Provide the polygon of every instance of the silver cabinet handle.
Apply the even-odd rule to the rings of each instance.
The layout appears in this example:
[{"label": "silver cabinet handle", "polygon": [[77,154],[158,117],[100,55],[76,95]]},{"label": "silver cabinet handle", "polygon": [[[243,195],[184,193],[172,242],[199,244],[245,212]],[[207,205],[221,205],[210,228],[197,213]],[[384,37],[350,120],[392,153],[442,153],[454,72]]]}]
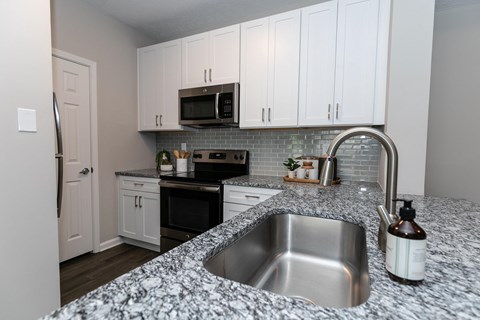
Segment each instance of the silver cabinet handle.
[{"label": "silver cabinet handle", "polygon": [[207,71],[205,68],[204,70],[204,82],[207,83],[207,78],[206,73],[207,75]]},{"label": "silver cabinet handle", "polygon": [[87,168],[82,169],[79,173],[85,175],[86,175],[91,171]]},{"label": "silver cabinet handle", "polygon": [[260,199],[260,196],[252,195],[245,195],[246,198],[249,198]]},{"label": "silver cabinet handle", "polygon": [[138,207],[137,202],[138,196],[135,196],[135,208],[137,208]]},{"label": "silver cabinet handle", "polygon": [[339,103],[337,103],[336,106],[336,118],[338,121],[339,118],[339,114],[338,116],[339,112]]},{"label": "silver cabinet handle", "polygon": [[331,104],[328,104],[328,120],[332,119],[331,118]]},{"label": "silver cabinet handle", "polygon": [[139,203],[138,201],[139,205],[139,208],[142,208],[143,206],[141,202],[142,200],[142,196],[139,196]]},{"label": "silver cabinet handle", "polygon": [[160,126],[163,126],[162,121],[162,119],[163,115],[160,115],[159,119],[160,121],[159,122]]},{"label": "silver cabinet handle", "polygon": [[209,72],[209,81],[212,82],[212,70],[210,67]]},{"label": "silver cabinet handle", "polygon": [[265,108],[262,108],[262,122],[265,122]]},{"label": "silver cabinet handle", "polygon": [[156,119],[155,121],[157,128],[159,124],[158,123],[158,115],[156,115],[155,118]]},{"label": "silver cabinet handle", "polygon": [[271,122],[271,108],[268,108],[268,122],[272,123]]},{"label": "silver cabinet handle", "polygon": [[134,186],[140,186],[140,187],[144,186],[144,183],[138,183],[134,182],[134,184],[133,182]]}]

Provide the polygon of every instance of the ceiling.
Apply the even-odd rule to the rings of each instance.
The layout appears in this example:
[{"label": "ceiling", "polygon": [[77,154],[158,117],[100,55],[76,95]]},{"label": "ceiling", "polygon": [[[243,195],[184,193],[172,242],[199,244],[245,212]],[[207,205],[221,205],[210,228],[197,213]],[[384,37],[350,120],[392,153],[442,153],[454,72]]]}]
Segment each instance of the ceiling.
[{"label": "ceiling", "polygon": [[134,0],[83,0],[94,6],[104,13],[112,16],[148,36],[157,42],[161,42],[180,38],[190,35],[251,20],[321,2],[327,0]]},{"label": "ceiling", "polygon": [[[151,38],[156,42],[161,42],[175,39],[258,18],[326,1],[327,0],[134,0],[82,0],[89,3],[104,13],[110,15]],[[460,5],[479,3],[479,0],[436,0],[436,9],[441,10]]]}]

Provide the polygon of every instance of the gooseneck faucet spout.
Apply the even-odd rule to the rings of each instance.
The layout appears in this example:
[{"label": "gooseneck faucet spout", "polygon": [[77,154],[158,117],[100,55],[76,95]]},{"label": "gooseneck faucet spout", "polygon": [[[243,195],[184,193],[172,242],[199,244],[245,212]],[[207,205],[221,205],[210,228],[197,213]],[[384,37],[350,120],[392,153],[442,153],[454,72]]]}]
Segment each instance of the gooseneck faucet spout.
[{"label": "gooseneck faucet spout", "polygon": [[379,229],[378,239],[378,243],[380,250],[385,251],[386,247],[386,234],[388,225],[397,220],[395,200],[397,196],[398,157],[398,153],[395,145],[391,138],[382,132],[376,129],[365,127],[357,127],[345,131],[336,136],[332,141],[327,151],[327,158],[322,168],[320,178],[320,182],[323,186],[327,186],[331,185],[333,180],[334,164],[333,160],[339,147],[343,142],[351,137],[361,135],[365,135],[373,138],[380,142],[386,151],[387,155],[387,174],[386,191],[385,206],[382,205],[377,208],[378,213],[381,217],[381,221]]}]

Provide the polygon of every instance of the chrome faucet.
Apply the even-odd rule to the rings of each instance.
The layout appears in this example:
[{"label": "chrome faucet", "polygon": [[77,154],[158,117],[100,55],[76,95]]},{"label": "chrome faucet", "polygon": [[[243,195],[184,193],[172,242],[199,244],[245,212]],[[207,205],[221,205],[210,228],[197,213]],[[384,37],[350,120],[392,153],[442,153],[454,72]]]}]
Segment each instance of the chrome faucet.
[{"label": "chrome faucet", "polygon": [[343,142],[353,136],[364,135],[372,137],[381,143],[386,150],[388,159],[387,166],[387,179],[385,205],[381,205],[377,207],[377,211],[380,216],[381,220],[378,233],[378,243],[379,249],[385,252],[386,246],[387,226],[399,219],[396,213],[396,205],[395,200],[397,196],[398,157],[398,155],[395,144],[387,135],[376,129],[365,127],[357,127],[345,131],[336,136],[332,141],[327,151],[327,158],[323,165],[320,176],[320,183],[324,186],[332,186],[334,167],[333,157],[335,157],[337,150]]}]

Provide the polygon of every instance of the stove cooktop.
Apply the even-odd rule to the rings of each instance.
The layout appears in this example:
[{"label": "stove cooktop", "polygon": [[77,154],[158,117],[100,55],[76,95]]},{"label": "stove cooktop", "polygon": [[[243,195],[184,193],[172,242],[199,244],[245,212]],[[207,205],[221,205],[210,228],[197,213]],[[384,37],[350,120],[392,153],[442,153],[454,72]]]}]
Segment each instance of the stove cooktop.
[{"label": "stove cooktop", "polygon": [[188,172],[174,172],[162,174],[160,175],[160,179],[174,181],[190,182],[211,183],[219,183],[224,180],[243,175],[246,173],[217,172],[208,172],[190,171]]}]

